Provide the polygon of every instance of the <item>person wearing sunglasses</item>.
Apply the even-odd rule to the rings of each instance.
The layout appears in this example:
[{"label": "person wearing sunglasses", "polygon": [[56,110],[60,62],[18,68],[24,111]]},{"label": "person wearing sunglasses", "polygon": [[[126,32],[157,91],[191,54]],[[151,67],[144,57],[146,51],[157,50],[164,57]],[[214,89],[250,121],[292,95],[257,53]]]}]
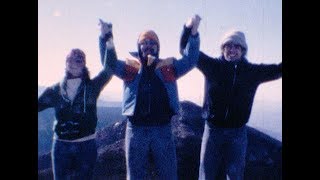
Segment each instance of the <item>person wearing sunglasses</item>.
[{"label": "person wearing sunglasses", "polygon": [[116,76],[124,81],[123,91],[122,114],[127,117],[127,122],[125,138],[125,146],[127,173],[127,180],[144,179],[148,177],[148,169],[151,157],[154,163],[156,179],[177,180],[177,167],[176,150],[171,127],[171,117],[179,112],[179,102],[177,84],[177,80],[195,67],[199,52],[199,35],[197,30],[201,19],[197,14],[187,22],[187,26],[191,28],[192,32],[187,41],[186,55],[179,59],[172,58],[166,59],[159,58],[160,50],[160,45],[158,35],[152,30],[148,30],[141,33],[138,38],[137,45],[138,52],[132,54],[133,58],[123,61],[118,59],[113,42],[112,27],[102,21],[106,34],[101,38],[100,51],[107,51],[106,56],[106,62],[111,68]]}]

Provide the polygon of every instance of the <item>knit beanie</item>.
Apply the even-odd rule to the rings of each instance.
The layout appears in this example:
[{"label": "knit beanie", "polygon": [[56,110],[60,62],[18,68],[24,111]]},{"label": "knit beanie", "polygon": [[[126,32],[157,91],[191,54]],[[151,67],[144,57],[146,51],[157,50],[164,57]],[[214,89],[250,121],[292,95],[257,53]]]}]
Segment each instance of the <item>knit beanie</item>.
[{"label": "knit beanie", "polygon": [[143,32],[139,35],[138,42],[139,43],[140,43],[144,40],[147,39],[151,39],[157,42],[158,46],[160,45],[159,42],[158,36],[157,35],[154,31],[150,30],[148,30]]},{"label": "knit beanie", "polygon": [[227,43],[231,43],[238,44],[243,48],[243,54],[245,55],[247,52],[248,47],[247,46],[245,36],[243,32],[235,30],[228,32],[223,36],[220,48],[223,50],[223,48]]}]

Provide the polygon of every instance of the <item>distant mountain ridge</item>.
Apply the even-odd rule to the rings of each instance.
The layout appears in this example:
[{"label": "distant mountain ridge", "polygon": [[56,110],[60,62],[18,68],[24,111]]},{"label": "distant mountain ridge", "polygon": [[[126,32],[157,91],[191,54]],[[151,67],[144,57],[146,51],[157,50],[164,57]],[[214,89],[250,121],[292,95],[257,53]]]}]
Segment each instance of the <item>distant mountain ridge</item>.
[{"label": "distant mountain ridge", "polygon": [[38,86],[38,97],[41,95],[46,88],[45,86]]},{"label": "distant mountain ridge", "polygon": [[[269,135],[278,140],[282,141],[282,118],[281,120],[282,112],[282,104],[276,103],[270,104],[270,102],[261,100],[255,100],[251,115],[249,120],[248,125],[257,129]],[[52,109],[49,109],[42,112],[38,113],[38,155],[49,152],[51,145],[53,132],[52,131],[53,122],[54,118],[54,113]],[[121,119],[125,118],[121,114],[121,102],[109,102],[99,98],[97,105],[98,107],[98,128],[104,127],[114,122],[109,119]],[[38,86],[38,96],[44,91],[46,87],[42,86]],[[264,108],[263,110],[260,108]]]},{"label": "distant mountain ridge", "polygon": [[[201,144],[201,140],[204,127],[204,121],[201,117],[201,107],[198,106],[191,102],[185,101],[181,103],[180,115],[174,116],[172,119],[172,128],[175,140],[177,152],[178,173],[179,179],[198,179],[199,157]],[[267,180],[271,179],[276,180],[282,180],[282,143],[279,141],[265,134],[258,131],[252,127],[248,127],[248,145],[246,162],[245,179],[251,180],[252,179]],[[118,120],[110,126],[103,128],[97,132],[98,157],[95,171],[94,173],[95,179],[126,179],[126,172],[124,146],[124,140],[126,125],[126,121],[122,120]],[[38,157],[38,180],[52,178],[51,159],[50,152]],[[157,179],[157,176],[153,169],[149,169],[149,176],[153,178]]]},{"label": "distant mountain ridge", "polygon": [[281,101],[276,102],[272,102],[265,100],[255,100],[253,105],[252,110],[249,121],[247,125],[248,125],[257,129],[275,138],[280,141],[282,141],[282,105]]},{"label": "distant mountain ridge", "polygon": [[[38,113],[38,156],[42,155],[49,152],[51,148],[52,143],[53,131],[54,111],[53,107]],[[97,107],[97,115],[98,119],[97,126],[96,130],[98,131],[112,124],[116,121],[123,120],[124,118],[125,117],[121,115],[121,108],[119,107]]]},{"label": "distant mountain ridge", "polygon": [[[277,101],[272,101],[261,99],[256,99],[254,102],[248,125],[258,129],[259,130],[263,132],[268,134],[274,138],[278,139],[278,140],[282,141],[282,103],[281,99]],[[108,101],[103,98],[105,97],[101,97],[98,99],[97,106],[100,107],[120,107],[122,106],[122,102],[118,101]],[[44,91],[46,87],[42,86],[38,86],[38,96]]]}]

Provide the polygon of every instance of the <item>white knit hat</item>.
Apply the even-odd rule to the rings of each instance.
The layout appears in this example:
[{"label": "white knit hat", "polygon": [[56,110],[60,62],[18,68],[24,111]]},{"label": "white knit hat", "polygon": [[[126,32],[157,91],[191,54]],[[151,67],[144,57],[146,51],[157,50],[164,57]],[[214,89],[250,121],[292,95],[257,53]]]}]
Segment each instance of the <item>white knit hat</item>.
[{"label": "white knit hat", "polygon": [[233,30],[228,32],[223,36],[221,43],[221,47],[220,45],[221,50],[223,50],[224,45],[231,42],[231,43],[238,44],[244,49],[243,52],[244,56],[246,53],[248,48],[246,42],[245,36],[243,32],[237,30]]}]

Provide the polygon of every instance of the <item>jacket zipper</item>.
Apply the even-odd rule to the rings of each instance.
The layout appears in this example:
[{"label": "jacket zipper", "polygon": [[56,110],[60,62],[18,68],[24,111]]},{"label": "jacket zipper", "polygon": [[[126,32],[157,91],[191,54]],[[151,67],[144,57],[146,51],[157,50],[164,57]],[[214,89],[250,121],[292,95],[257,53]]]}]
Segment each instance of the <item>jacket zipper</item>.
[{"label": "jacket zipper", "polygon": [[147,69],[147,73],[148,83],[148,114],[152,113],[151,112],[151,73],[154,73],[149,69]]},{"label": "jacket zipper", "polygon": [[152,113],[151,112],[151,85],[149,81],[148,86],[149,91],[148,96],[148,114]]},{"label": "jacket zipper", "polygon": [[[236,76],[237,64],[235,64],[234,67],[233,80],[231,90],[232,93],[234,86],[236,80]],[[226,111],[224,120],[226,120],[229,112],[229,107],[230,109],[229,105],[230,107],[230,102],[228,106],[227,105],[227,110]]]},{"label": "jacket zipper", "polygon": [[83,103],[84,108],[83,112],[86,113],[86,83],[84,86],[84,96],[83,94],[84,98],[84,105]]},{"label": "jacket zipper", "polygon": [[[83,102],[84,102],[83,105],[84,106],[83,109],[83,113],[86,113],[86,84],[85,83],[84,88],[83,99],[84,97]],[[76,97],[72,100],[71,100],[64,98],[65,99],[69,101],[71,106],[71,110],[73,111],[73,105],[76,98]]]}]

